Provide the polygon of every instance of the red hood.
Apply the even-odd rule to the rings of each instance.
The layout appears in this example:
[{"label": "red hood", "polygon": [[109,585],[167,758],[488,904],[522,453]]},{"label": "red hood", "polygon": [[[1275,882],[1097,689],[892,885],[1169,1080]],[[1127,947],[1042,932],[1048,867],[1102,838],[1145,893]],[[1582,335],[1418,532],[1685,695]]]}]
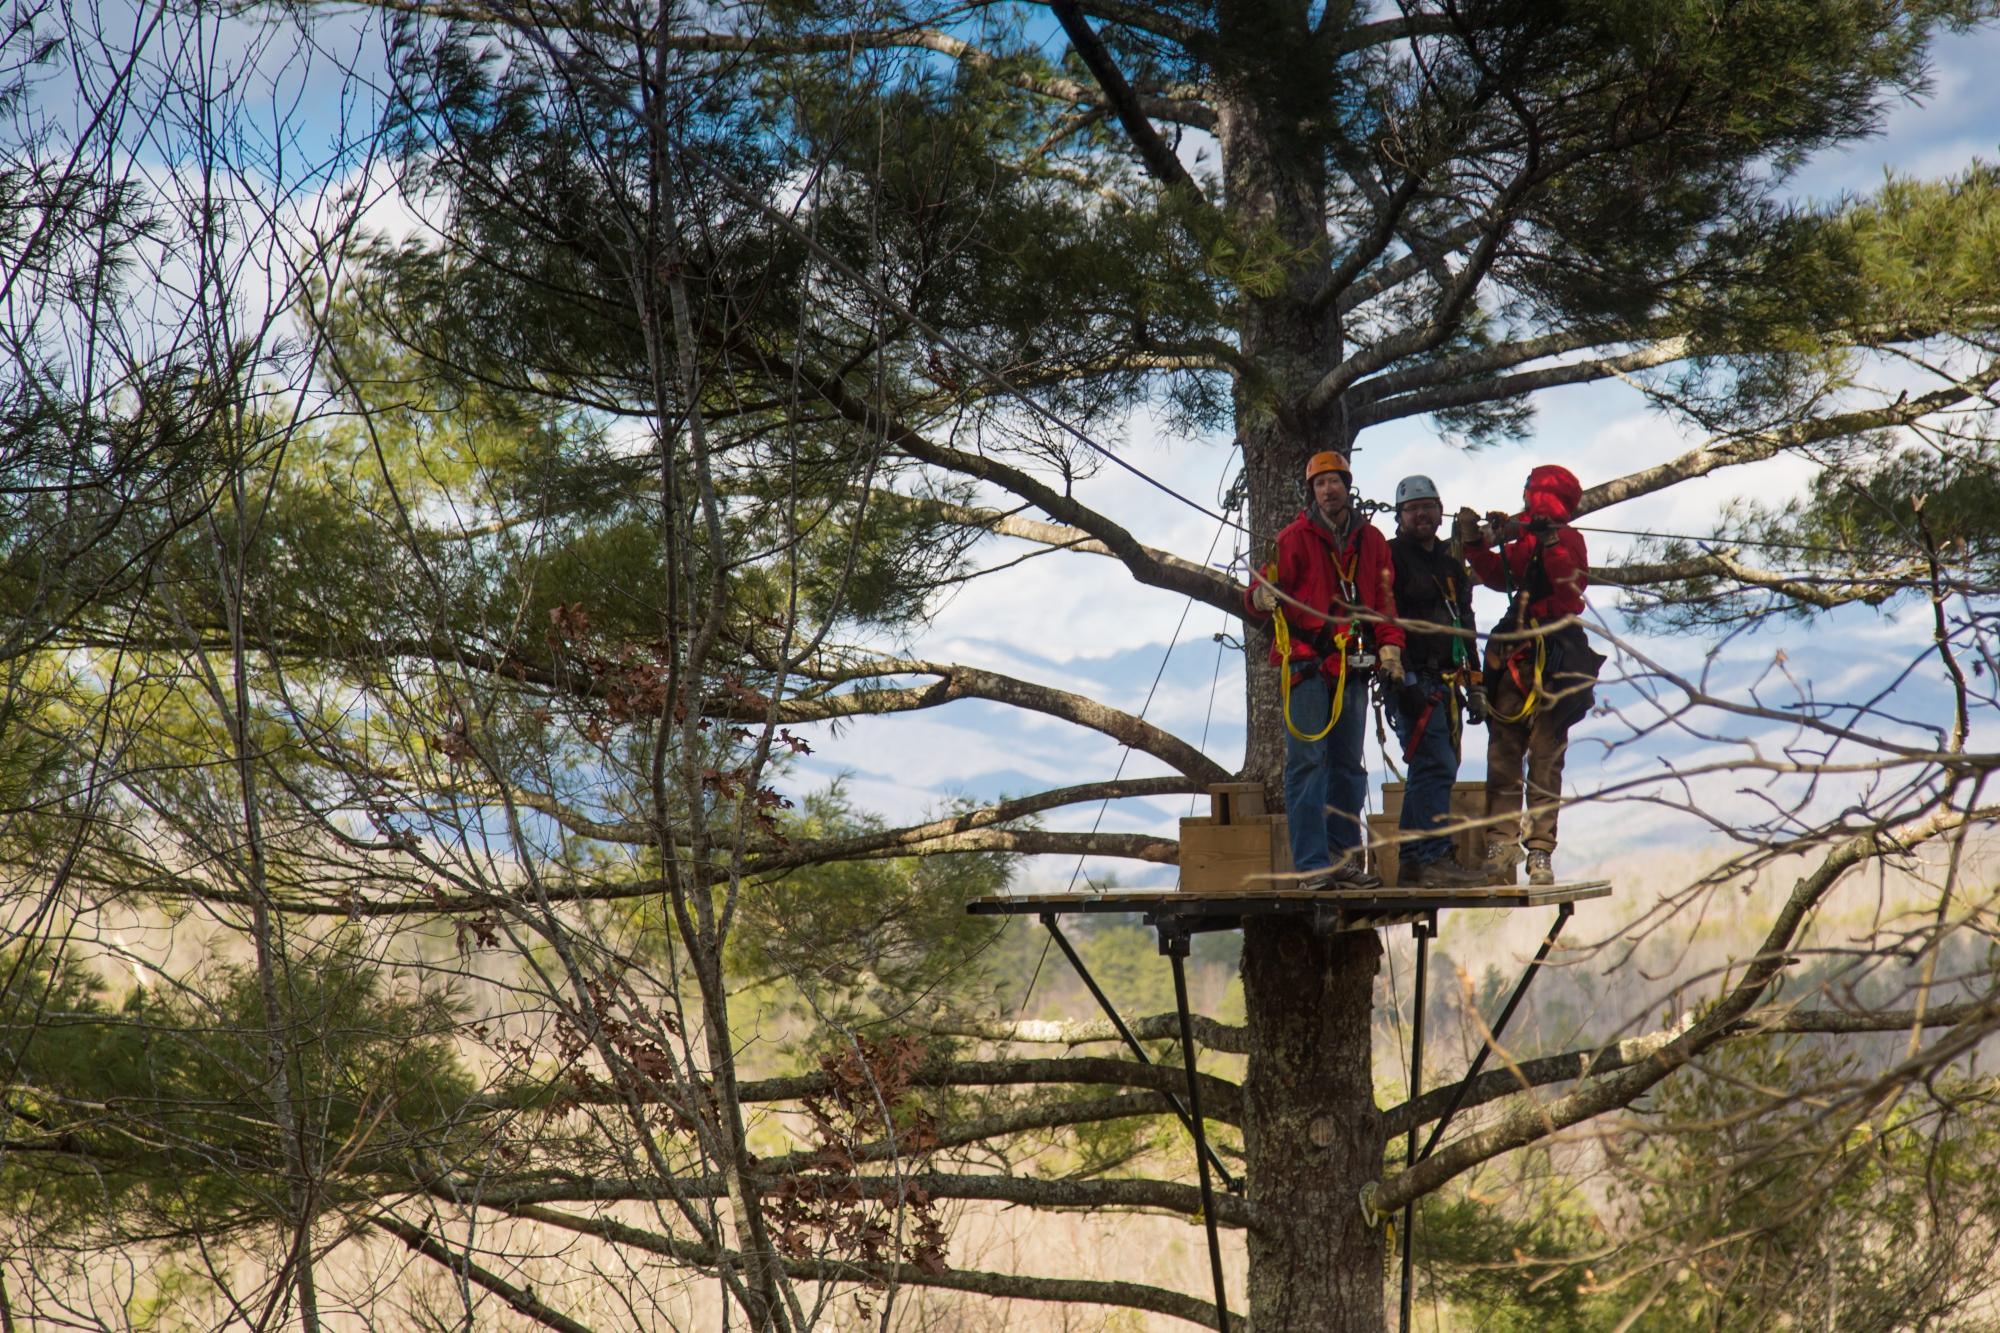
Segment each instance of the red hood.
[{"label": "red hood", "polygon": [[1544,518],[1559,523],[1567,523],[1573,518],[1582,495],[1582,487],[1573,473],[1559,465],[1543,465],[1535,468],[1529,474],[1526,487],[1526,509],[1530,518]]}]

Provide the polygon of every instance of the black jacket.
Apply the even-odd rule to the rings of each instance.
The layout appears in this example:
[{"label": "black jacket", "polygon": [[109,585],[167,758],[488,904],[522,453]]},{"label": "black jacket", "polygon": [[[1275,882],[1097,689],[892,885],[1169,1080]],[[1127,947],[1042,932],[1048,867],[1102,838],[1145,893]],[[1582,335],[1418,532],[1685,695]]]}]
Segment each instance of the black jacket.
[{"label": "black jacket", "polygon": [[1447,541],[1441,537],[1428,552],[1414,539],[1399,535],[1388,542],[1394,569],[1394,592],[1397,615],[1406,628],[1405,669],[1412,671],[1444,672],[1454,667],[1454,642],[1462,646],[1457,654],[1460,661],[1477,664],[1477,647],[1473,639],[1435,631],[1424,632],[1409,622],[1424,621],[1445,627],[1454,623],[1468,633],[1474,630],[1470,573],[1463,559],[1452,555]]}]

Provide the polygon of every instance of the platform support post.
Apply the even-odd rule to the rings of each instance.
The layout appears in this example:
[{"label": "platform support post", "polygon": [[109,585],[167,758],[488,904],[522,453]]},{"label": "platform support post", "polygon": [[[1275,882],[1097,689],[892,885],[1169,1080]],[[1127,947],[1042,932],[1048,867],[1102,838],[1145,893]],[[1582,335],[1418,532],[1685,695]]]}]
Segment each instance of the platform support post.
[{"label": "platform support post", "polygon": [[1160,947],[1170,958],[1174,979],[1182,1048],[1193,1128],[1198,1149],[1197,1164],[1215,1298],[1217,1326],[1221,1333],[1228,1333],[1229,1319],[1209,1165],[1209,1152],[1206,1141],[1183,960],[1189,951],[1188,937],[1185,933],[1161,931]]},{"label": "platform support post", "polygon": [[1418,1161],[1427,1159],[1436,1148],[1452,1118],[1470,1092],[1494,1046],[1499,1040],[1523,998],[1529,985],[1551,950],[1574,909],[1573,904],[1566,902],[1559,905],[1557,917],[1537,952],[1525,970],[1497,1020],[1491,1026],[1489,1035],[1438,1121],[1419,1156]]},{"label": "platform support post", "polygon": [[[1041,913],[1040,919],[1138,1062],[1150,1066],[1152,1062],[1141,1044],[1096,981],[1060,927],[1055,913]],[[1242,1188],[1206,1144],[1205,1135],[1180,1099],[1170,1092],[1162,1091],[1162,1096],[1194,1138],[1198,1148],[1231,1193],[1240,1193]]]},{"label": "platform support post", "polygon": [[[1411,925],[1416,951],[1409,1097],[1412,1102],[1422,1094],[1425,1021],[1427,1003],[1427,965],[1428,943],[1436,934],[1436,915],[1432,914]],[[1399,1327],[1402,1333],[1408,1333],[1411,1327],[1413,1292],[1414,1200],[1405,1206],[1401,1233]],[[1417,1128],[1413,1123],[1406,1136],[1406,1169],[1417,1160]]]}]

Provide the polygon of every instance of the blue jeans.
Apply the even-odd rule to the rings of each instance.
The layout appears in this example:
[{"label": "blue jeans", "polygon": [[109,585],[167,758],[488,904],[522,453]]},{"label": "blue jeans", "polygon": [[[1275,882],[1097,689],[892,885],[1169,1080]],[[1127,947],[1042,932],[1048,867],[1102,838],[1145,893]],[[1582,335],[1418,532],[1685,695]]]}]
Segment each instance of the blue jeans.
[{"label": "blue jeans", "polygon": [[[1437,828],[1450,822],[1450,802],[1459,762],[1451,733],[1452,703],[1441,676],[1435,673],[1418,673],[1417,682],[1425,691],[1439,696],[1414,752],[1407,761],[1407,780],[1400,822],[1401,831],[1416,832]],[[1448,857],[1452,849],[1449,836],[1437,836],[1406,843],[1398,850],[1401,864],[1422,865]],[[1385,710],[1406,751],[1421,713],[1406,712],[1397,699],[1391,697]]]},{"label": "blue jeans", "polygon": [[[1368,710],[1367,673],[1350,670],[1341,717],[1330,733],[1317,742],[1301,742],[1286,731],[1285,801],[1294,870],[1302,872],[1329,869],[1334,855],[1359,847],[1362,842],[1362,808],[1367,794],[1367,773],[1362,760]],[[1323,677],[1315,675],[1301,681],[1291,692],[1291,719],[1300,731],[1313,735],[1325,727],[1330,713],[1331,685]]]}]

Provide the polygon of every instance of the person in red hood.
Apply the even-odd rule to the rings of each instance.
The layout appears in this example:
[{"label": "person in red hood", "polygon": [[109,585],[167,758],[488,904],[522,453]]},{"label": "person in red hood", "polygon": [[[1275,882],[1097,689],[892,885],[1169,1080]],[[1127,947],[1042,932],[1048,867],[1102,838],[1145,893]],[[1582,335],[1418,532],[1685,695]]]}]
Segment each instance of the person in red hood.
[{"label": "person in red hood", "polygon": [[1484,525],[1470,509],[1459,511],[1456,524],[1472,572],[1486,586],[1509,594],[1510,609],[1488,640],[1485,677],[1490,697],[1486,791],[1488,828],[1485,866],[1489,884],[1513,884],[1522,849],[1518,843],[1525,761],[1528,831],[1525,843],[1530,884],[1550,885],[1568,730],[1590,705],[1590,687],[1603,660],[1590,648],[1580,622],[1588,580],[1588,553],[1584,537],[1570,525],[1583,491],[1576,477],[1566,468],[1546,464],[1530,471],[1524,493],[1524,512],[1514,516],[1493,512]]},{"label": "person in red hood", "polygon": [[1275,639],[1270,661],[1288,674],[1285,800],[1293,865],[1311,884],[1331,882],[1342,887],[1377,888],[1381,880],[1362,869],[1361,854],[1367,773],[1363,763],[1368,679],[1372,669],[1402,686],[1404,633],[1396,622],[1391,555],[1380,531],[1352,511],[1352,475],[1344,455],[1324,451],[1311,456],[1305,474],[1311,502],[1277,537],[1276,563],[1252,578],[1245,612],[1256,622],[1282,612],[1290,640],[1289,660],[1281,661]]}]

